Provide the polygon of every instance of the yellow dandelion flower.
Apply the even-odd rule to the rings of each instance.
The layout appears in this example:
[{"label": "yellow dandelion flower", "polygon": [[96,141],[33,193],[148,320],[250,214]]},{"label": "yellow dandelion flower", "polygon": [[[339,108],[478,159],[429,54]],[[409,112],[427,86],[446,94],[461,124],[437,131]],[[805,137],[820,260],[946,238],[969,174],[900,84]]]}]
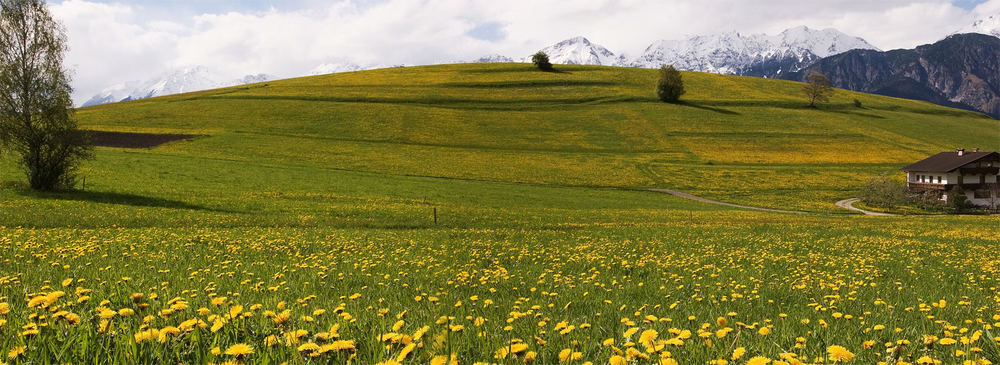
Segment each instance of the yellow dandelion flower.
[{"label": "yellow dandelion flower", "polygon": [[337,340],[330,343],[321,346],[319,352],[324,353],[330,351],[353,351],[356,349],[354,340]]},{"label": "yellow dandelion flower", "polygon": [[297,351],[302,352],[314,352],[319,350],[320,346],[317,344],[313,342],[308,342],[301,345],[297,348]]},{"label": "yellow dandelion flower", "polygon": [[239,343],[228,347],[224,354],[239,357],[249,355],[254,353],[253,347],[244,343]]},{"label": "yellow dandelion flower", "polygon": [[844,347],[836,345],[834,345],[827,348],[828,357],[831,361],[836,362],[848,362],[852,360],[855,355]]},{"label": "yellow dandelion flower", "polygon": [[655,341],[658,336],[658,332],[652,329],[648,329],[641,333],[639,338],[639,342],[647,347],[653,347],[653,341]]},{"label": "yellow dandelion flower", "polygon": [[744,355],[746,351],[744,347],[737,347],[733,352],[731,356],[731,360],[736,360],[740,358]]},{"label": "yellow dandelion flower", "polygon": [[15,347],[8,352],[7,357],[9,360],[13,360],[23,354],[26,350],[26,346],[17,346],[19,347]]}]

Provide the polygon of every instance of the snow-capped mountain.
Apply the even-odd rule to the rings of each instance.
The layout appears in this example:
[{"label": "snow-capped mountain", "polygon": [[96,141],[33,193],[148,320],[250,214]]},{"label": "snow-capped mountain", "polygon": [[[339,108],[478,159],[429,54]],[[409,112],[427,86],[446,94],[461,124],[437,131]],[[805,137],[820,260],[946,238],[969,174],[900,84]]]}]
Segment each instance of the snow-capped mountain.
[{"label": "snow-capped mountain", "polygon": [[[618,56],[603,46],[593,43],[583,37],[575,37],[560,42],[548,47],[542,49],[541,51],[547,54],[551,63],[556,64],[610,65],[614,65],[618,60]],[[522,59],[522,62],[531,62],[531,57],[530,55]]]},{"label": "snow-capped mountain", "polygon": [[370,69],[350,62],[331,62],[321,64],[310,71],[308,75],[319,75],[335,73],[359,71],[361,70]]},{"label": "snow-capped mountain", "polygon": [[170,71],[145,81],[132,81],[108,87],[82,104],[82,106],[88,106],[114,102],[133,100],[166,95],[260,82],[271,80],[273,77],[265,74],[247,75],[238,79],[220,79],[216,74],[209,71],[205,66],[194,66]]},{"label": "snow-capped mountain", "polygon": [[[681,40],[663,40],[653,43],[639,57],[631,58],[624,55],[617,55],[606,48],[583,37],[574,37],[542,49],[553,64],[579,64],[657,68],[664,64],[669,64],[683,70],[765,77],[776,77],[799,70],[818,59],[854,49],[877,49],[863,39],[850,36],[833,29],[816,30],[802,26],[785,30],[778,35],[727,33],[691,37]],[[248,75],[238,79],[223,79],[203,66],[178,69],[145,81],[133,81],[108,87],[84,103],[85,106],[267,81],[274,77],[266,74]],[[391,66],[375,65],[362,66],[354,63],[336,61],[321,64],[305,74],[315,75],[366,70]],[[531,56],[516,59],[494,53],[471,62],[531,62]],[[998,16],[994,16],[976,22],[977,29],[990,29],[996,33]]]},{"label": "snow-capped mountain", "polygon": [[511,63],[516,61],[509,57],[497,54],[490,54],[468,62],[469,63]]},{"label": "snow-capped mountain", "polygon": [[959,33],[967,33],[971,32],[992,35],[1000,38],[1000,14],[995,14],[978,19],[968,27],[962,29]]},{"label": "snow-capped mountain", "polygon": [[[584,64],[652,68],[657,68],[665,64],[672,65],[682,70],[765,77],[778,77],[783,73],[794,72],[821,58],[855,49],[878,49],[863,39],[847,35],[834,29],[817,30],[801,26],[788,29],[776,35],[756,34],[745,35],[735,32],[690,37],[682,40],[663,40],[652,43],[639,57],[631,58],[624,55],[617,55],[606,48],[581,37],[572,38],[542,49],[553,64]],[[518,60],[522,62],[531,62],[531,56]]]},{"label": "snow-capped mountain", "polygon": [[878,49],[863,39],[847,35],[834,29],[816,30],[801,26],[785,30],[778,35],[754,34],[746,35],[734,32],[702,36],[696,36],[681,40],[663,40],[655,42],[646,49],[641,56],[622,65],[635,67],[654,68],[664,64],[672,65],[682,70],[766,77],[774,77],[784,72],[796,71],[818,59],[854,49]]}]

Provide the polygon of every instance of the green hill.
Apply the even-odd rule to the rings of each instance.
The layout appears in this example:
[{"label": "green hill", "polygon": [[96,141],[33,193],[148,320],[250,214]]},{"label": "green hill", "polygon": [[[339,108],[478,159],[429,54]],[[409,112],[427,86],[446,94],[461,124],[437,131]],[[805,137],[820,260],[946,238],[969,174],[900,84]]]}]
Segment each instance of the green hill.
[{"label": "green hill", "polygon": [[[463,64],[387,69],[300,78],[84,108],[75,114],[83,128],[91,130],[195,134],[195,139],[142,150],[99,148],[97,158],[84,169],[89,189],[111,194],[85,200],[128,200],[137,197],[163,200],[134,206],[195,205],[213,213],[271,208],[277,213],[300,209],[304,216],[322,216],[328,207],[302,205],[301,200],[326,198],[357,199],[383,200],[405,205],[438,195],[442,202],[490,204],[483,189],[536,191],[523,184],[551,187],[672,188],[723,201],[766,207],[842,213],[832,202],[851,196],[866,177],[883,172],[897,173],[900,167],[933,153],[958,147],[1000,149],[1000,124],[979,114],[919,102],[839,90],[830,102],[817,109],[807,108],[796,82],[684,72],[687,93],[682,104],[663,104],[654,99],[655,70],[585,66],[561,66],[558,72],[539,72],[527,64]],[[626,207],[654,207],[643,194],[634,201],[612,197],[623,192],[600,190],[599,194]],[[8,204],[22,207],[25,215],[40,205],[8,191]],[[361,212],[341,213],[344,219],[372,222]],[[19,179],[9,162],[2,171],[7,182]],[[502,193],[496,193],[496,206],[517,206]],[[99,214],[83,221],[122,216]],[[593,195],[595,190],[572,190]]]}]

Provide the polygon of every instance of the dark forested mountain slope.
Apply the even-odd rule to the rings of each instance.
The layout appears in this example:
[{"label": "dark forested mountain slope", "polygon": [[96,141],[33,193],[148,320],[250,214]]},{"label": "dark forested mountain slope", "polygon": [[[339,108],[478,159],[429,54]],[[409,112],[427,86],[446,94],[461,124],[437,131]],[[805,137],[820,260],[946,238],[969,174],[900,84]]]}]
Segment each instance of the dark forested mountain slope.
[{"label": "dark forested mountain slope", "polygon": [[981,34],[970,33],[954,35],[933,44],[923,45],[911,50],[878,51],[857,49],[818,60],[800,71],[785,75],[786,79],[803,80],[811,71],[820,72],[827,76],[835,87],[904,98],[923,100],[942,105],[980,111],[1000,120],[1000,38]]}]

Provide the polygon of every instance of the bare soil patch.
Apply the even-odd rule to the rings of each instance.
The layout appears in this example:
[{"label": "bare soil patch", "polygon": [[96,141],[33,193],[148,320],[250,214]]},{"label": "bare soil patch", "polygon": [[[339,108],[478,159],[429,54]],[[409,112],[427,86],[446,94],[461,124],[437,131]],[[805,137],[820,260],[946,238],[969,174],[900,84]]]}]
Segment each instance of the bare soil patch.
[{"label": "bare soil patch", "polygon": [[177,134],[161,134],[141,133],[121,132],[99,131],[89,130],[84,132],[89,134],[91,142],[95,146],[125,148],[152,148],[170,142],[190,139],[195,137],[195,135]]}]

